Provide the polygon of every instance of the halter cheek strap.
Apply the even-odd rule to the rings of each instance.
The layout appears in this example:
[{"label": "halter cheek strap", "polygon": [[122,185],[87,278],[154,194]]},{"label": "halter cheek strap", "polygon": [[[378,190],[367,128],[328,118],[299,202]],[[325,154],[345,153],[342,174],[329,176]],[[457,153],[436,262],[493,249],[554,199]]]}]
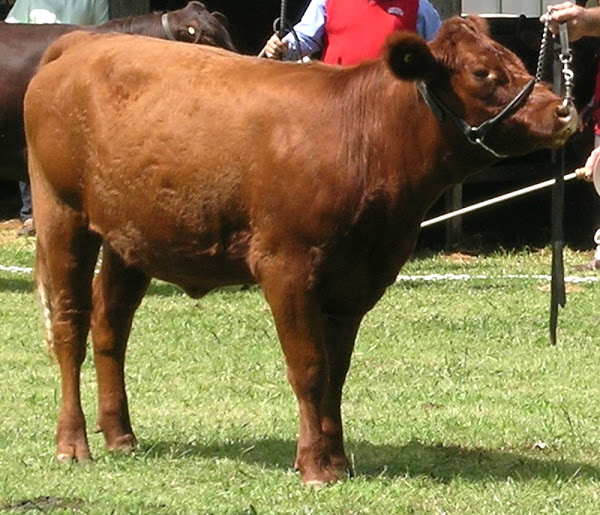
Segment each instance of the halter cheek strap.
[{"label": "halter cheek strap", "polygon": [[418,89],[423,98],[439,121],[450,120],[453,124],[467,139],[470,143],[475,144],[487,151],[497,158],[503,158],[508,156],[495,151],[483,141],[488,133],[505,119],[518,110],[522,103],[529,96],[533,89],[535,84],[535,79],[531,79],[511,101],[497,114],[477,127],[473,127],[447,107],[439,97],[422,81],[417,84]]}]

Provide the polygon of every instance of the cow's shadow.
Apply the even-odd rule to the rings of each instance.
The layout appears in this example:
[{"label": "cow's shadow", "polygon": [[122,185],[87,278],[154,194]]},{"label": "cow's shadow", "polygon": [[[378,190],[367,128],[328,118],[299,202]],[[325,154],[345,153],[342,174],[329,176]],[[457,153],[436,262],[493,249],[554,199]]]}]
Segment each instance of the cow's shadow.
[{"label": "cow's shadow", "polygon": [[0,277],[0,292],[17,293],[31,293],[35,291],[33,284],[33,280],[27,276],[22,276],[24,277],[6,278]]},{"label": "cow's shadow", "polygon": [[[453,445],[432,444],[414,441],[401,446],[371,444],[367,441],[350,441],[346,445],[347,454],[353,458],[356,476],[371,478],[425,477],[444,483],[458,478],[474,482],[493,480],[505,481],[509,477],[517,481],[545,479],[566,481],[575,477],[600,480],[600,468],[591,463],[544,458],[544,451],[494,450]],[[290,440],[260,439],[209,445],[168,442],[144,443],[139,450],[146,457],[160,458],[165,455],[194,456],[235,460],[272,468],[291,469],[296,442]],[[531,456],[538,451],[541,457]]]}]

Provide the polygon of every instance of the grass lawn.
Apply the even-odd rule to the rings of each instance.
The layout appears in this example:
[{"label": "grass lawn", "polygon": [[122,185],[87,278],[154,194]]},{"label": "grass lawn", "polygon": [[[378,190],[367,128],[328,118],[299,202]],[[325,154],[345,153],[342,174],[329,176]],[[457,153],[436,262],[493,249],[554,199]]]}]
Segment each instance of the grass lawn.
[{"label": "grass lawn", "polygon": [[[30,272],[5,267],[32,267],[34,240],[14,239],[12,230],[0,230],[0,512],[191,514],[489,514],[596,513],[600,504],[600,351],[600,285],[594,281],[567,283],[567,306],[559,314],[558,346],[551,347],[548,336],[549,282],[541,276],[549,273],[550,251],[497,252],[479,257],[457,254],[415,258],[401,272],[408,277],[395,284],[363,322],[346,387],[343,409],[348,453],[353,462],[355,478],[317,491],[302,487],[292,466],[297,428],[296,403],[285,376],[283,360],[269,311],[259,289],[226,289],[193,301],[168,284],[155,281],[137,314],[129,346],[127,372],[131,415],[140,446],[132,456],[114,456],[105,451],[102,435],[93,434],[95,415],[95,376],[89,358],[83,367],[82,394],[95,462],[87,466],[57,464],[54,459],[54,434],[59,398],[58,368],[43,350],[41,317]],[[591,256],[566,250],[567,273]],[[422,279],[430,274],[455,274],[436,281]],[[600,275],[587,272],[588,280]]]}]

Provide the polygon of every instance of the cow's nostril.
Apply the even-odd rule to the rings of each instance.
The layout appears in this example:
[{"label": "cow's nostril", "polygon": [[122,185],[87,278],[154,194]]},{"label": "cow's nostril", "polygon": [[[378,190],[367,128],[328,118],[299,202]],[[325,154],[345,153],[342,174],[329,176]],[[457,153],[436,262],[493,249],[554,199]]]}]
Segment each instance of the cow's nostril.
[{"label": "cow's nostril", "polygon": [[557,107],[557,116],[561,118],[567,118],[572,116],[576,116],[576,113],[574,113],[574,109],[571,106],[562,104]]}]

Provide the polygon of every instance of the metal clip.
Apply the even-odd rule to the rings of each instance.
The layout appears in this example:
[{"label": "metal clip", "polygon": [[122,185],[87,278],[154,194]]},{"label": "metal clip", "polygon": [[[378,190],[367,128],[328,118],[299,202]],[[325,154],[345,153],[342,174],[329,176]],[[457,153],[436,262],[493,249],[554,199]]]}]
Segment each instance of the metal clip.
[{"label": "metal clip", "polygon": [[563,106],[571,106],[573,103],[573,92],[574,73],[571,68],[571,64],[573,59],[569,44],[568,31],[566,22],[559,25],[559,31],[561,50],[559,57],[562,64],[562,73],[564,85],[564,93]]}]

